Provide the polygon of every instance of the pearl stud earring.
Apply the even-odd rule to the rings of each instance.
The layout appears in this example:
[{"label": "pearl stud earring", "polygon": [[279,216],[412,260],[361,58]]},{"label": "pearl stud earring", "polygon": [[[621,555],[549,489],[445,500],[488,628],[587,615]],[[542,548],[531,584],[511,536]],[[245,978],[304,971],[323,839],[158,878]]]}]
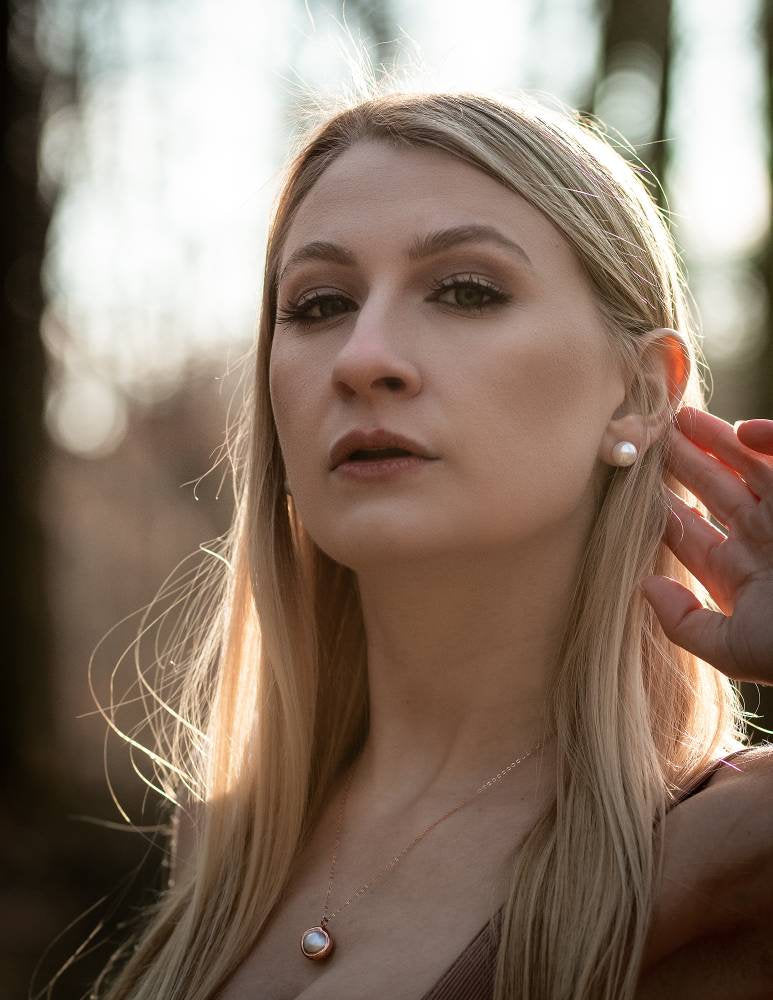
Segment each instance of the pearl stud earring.
[{"label": "pearl stud earring", "polygon": [[620,466],[630,466],[635,462],[638,455],[638,449],[632,442],[626,441],[620,441],[613,447],[612,455],[615,465]]}]

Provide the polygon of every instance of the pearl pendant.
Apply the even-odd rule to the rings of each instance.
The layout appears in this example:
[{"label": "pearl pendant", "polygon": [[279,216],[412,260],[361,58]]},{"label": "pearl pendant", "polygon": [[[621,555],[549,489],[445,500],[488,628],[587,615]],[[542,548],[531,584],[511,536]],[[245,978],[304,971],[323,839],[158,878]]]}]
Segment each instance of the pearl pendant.
[{"label": "pearl pendant", "polygon": [[308,958],[314,960],[318,960],[327,959],[334,949],[335,942],[323,926],[315,926],[305,931],[301,938],[300,945],[303,954]]}]

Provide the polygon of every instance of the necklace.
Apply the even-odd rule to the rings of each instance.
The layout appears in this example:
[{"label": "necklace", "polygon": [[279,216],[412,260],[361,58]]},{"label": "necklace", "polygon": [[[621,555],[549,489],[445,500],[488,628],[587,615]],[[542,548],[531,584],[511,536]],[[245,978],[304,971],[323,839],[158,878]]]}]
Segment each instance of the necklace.
[{"label": "necklace", "polygon": [[512,762],[495,776],[480,786],[474,794],[429,826],[395,857],[389,863],[376,877],[359,888],[335,913],[328,914],[327,907],[333,882],[333,875],[340,838],[345,806],[354,771],[353,767],[348,777],[341,806],[327,892],[320,924],[307,929],[301,937],[300,944],[302,953],[308,958],[316,961],[328,958],[334,950],[335,942],[326,926],[334,916],[356,898],[367,892],[371,885],[385,877],[420,840],[440,823],[465,806],[477,796],[500,780],[511,770],[547,743],[547,738],[533,747],[521,757]]}]

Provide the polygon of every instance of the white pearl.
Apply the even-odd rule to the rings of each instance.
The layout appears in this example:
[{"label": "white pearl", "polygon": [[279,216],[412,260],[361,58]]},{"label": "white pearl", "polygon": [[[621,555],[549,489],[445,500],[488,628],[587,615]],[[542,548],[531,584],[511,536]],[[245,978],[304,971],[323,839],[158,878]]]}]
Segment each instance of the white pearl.
[{"label": "white pearl", "polygon": [[612,453],[613,459],[616,465],[621,466],[630,466],[635,462],[638,454],[638,449],[632,442],[626,441],[620,441],[614,447]]},{"label": "white pearl", "polygon": [[303,940],[304,947],[307,952],[314,954],[324,949],[327,942],[327,937],[317,930],[313,930],[305,934]]}]

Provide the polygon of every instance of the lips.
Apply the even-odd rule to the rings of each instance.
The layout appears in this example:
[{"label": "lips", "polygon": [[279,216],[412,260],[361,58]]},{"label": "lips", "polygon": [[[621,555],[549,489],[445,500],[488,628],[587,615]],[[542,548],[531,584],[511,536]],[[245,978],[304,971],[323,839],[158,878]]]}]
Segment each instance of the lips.
[{"label": "lips", "polygon": [[[416,456],[428,459],[437,458],[424,445],[404,435],[383,429],[378,428],[367,431],[363,430],[355,430],[347,433],[336,441],[330,451],[330,470],[334,469],[343,462],[349,459],[357,452],[365,452],[380,449],[398,449]],[[376,453],[372,459],[383,457]]]}]

